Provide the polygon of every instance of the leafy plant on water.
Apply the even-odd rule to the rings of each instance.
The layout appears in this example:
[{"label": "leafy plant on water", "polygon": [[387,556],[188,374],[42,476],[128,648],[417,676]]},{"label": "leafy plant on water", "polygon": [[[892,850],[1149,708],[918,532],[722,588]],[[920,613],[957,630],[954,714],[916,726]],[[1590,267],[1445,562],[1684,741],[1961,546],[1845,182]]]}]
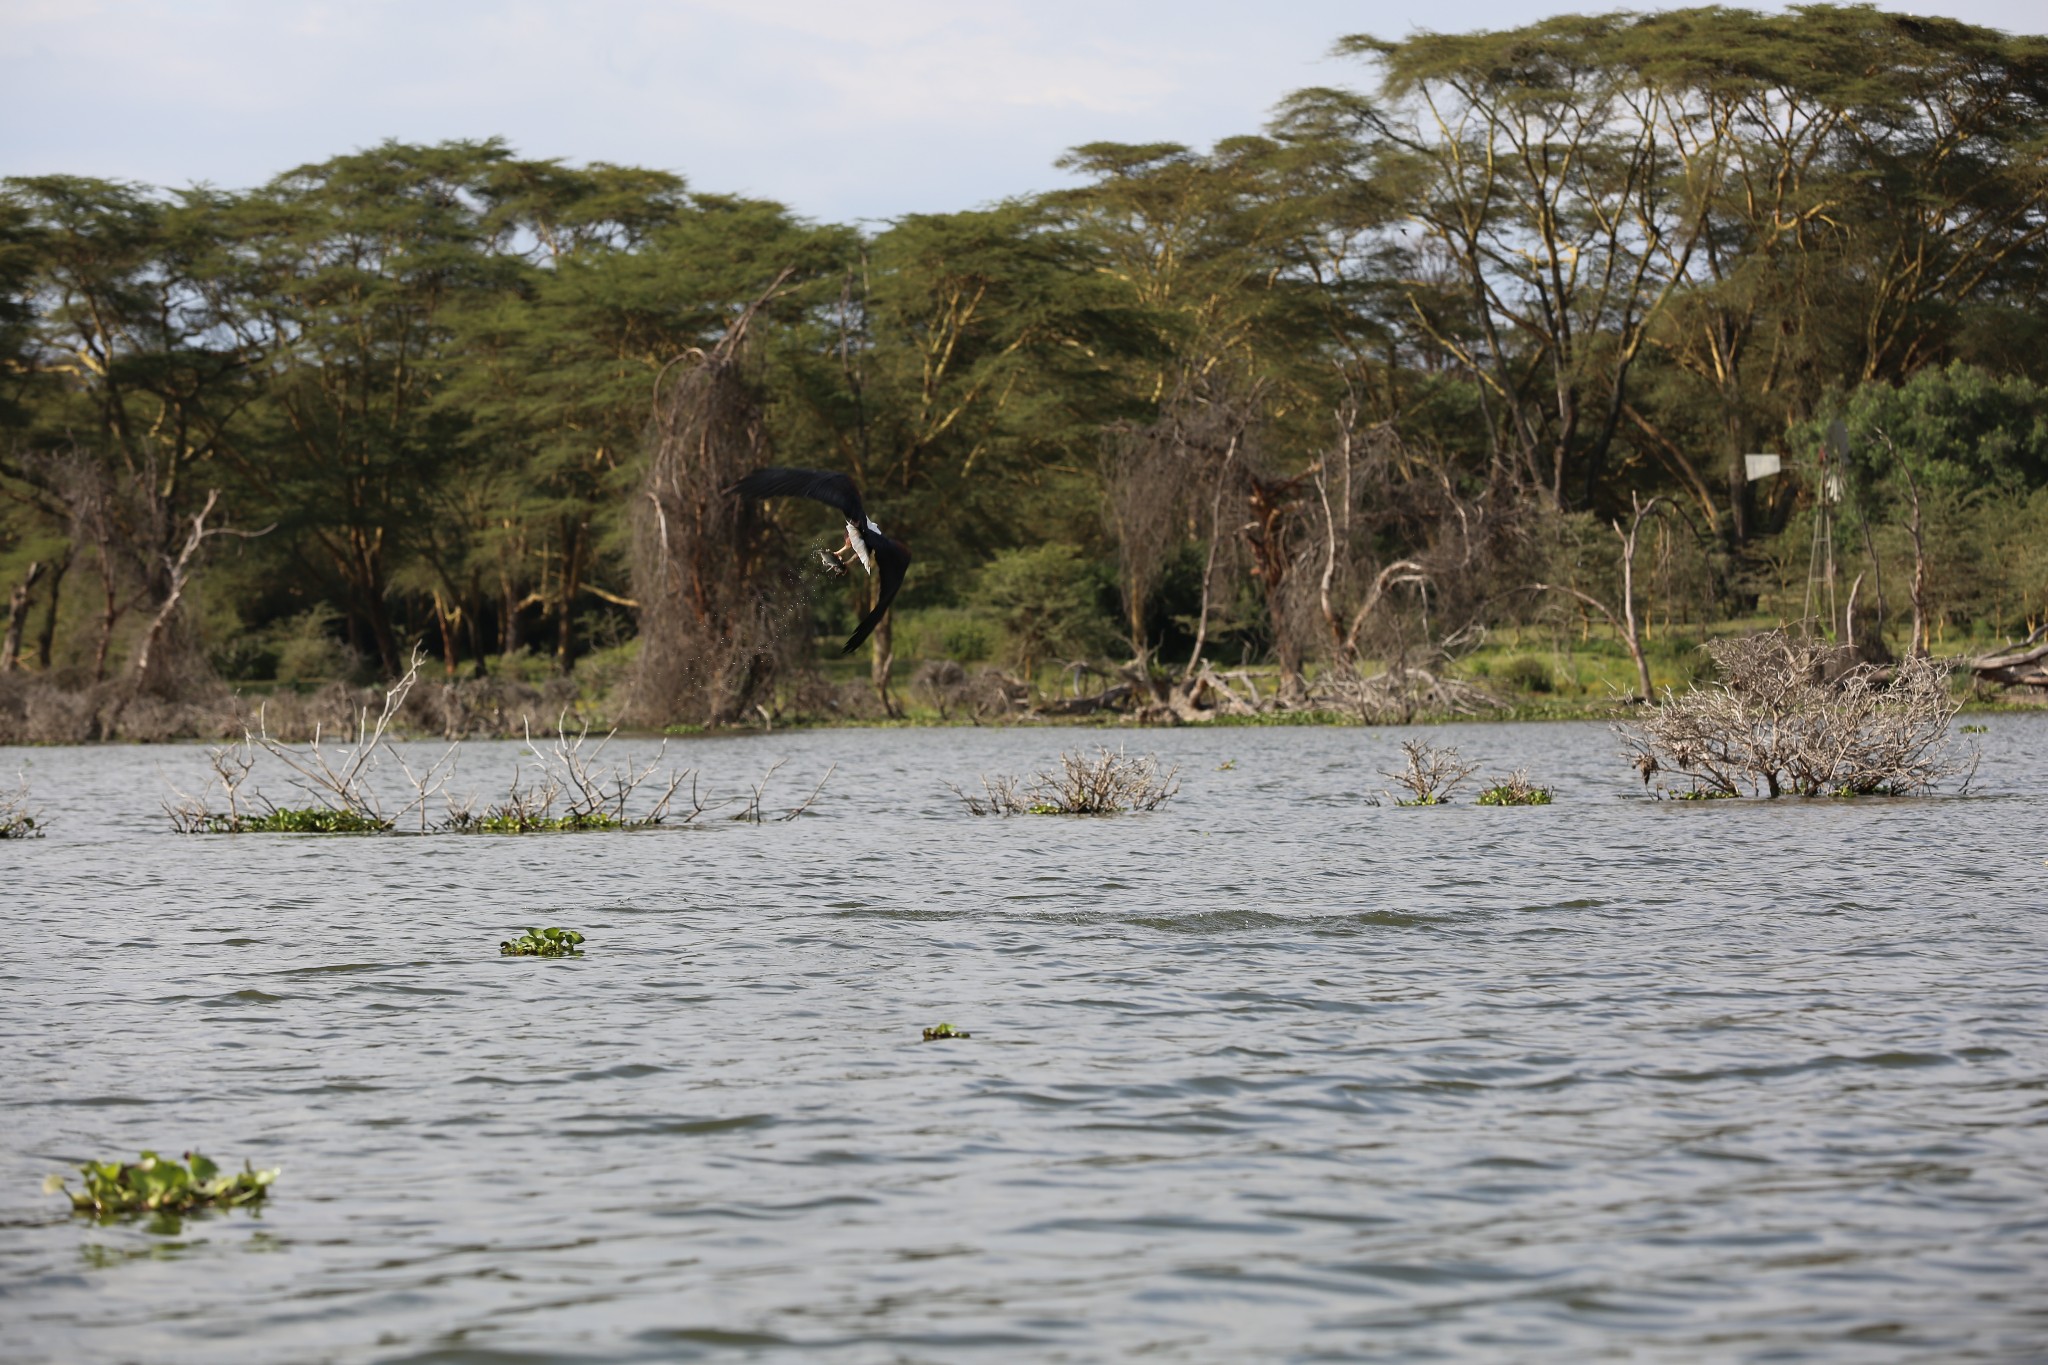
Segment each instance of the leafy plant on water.
[{"label": "leafy plant on water", "polygon": [[1516,769],[1510,775],[1495,778],[1493,784],[1484,789],[1475,800],[1477,804],[1483,806],[1534,806],[1551,804],[1553,800],[1553,789],[1536,785],[1531,782],[1525,769]]},{"label": "leafy plant on water", "polygon": [[1968,735],[1984,734],[1988,732],[1988,727],[1981,724],[1965,724],[1960,727],[1960,733]]},{"label": "leafy plant on water", "polygon": [[84,1178],[82,1190],[69,1190],[65,1176],[54,1174],[44,1180],[45,1193],[63,1193],[70,1199],[74,1212],[106,1219],[150,1213],[186,1213],[201,1209],[246,1206],[263,1201],[280,1170],[256,1170],[246,1162],[243,1171],[222,1173],[216,1163],[197,1152],[185,1152],[185,1164],[144,1150],[136,1162],[86,1162],[77,1167]]},{"label": "leafy plant on water", "polygon": [[19,775],[16,786],[11,790],[0,790],[0,839],[41,837],[44,831],[39,824],[40,810],[30,804],[29,793],[25,775]]},{"label": "leafy plant on water", "polygon": [[1386,772],[1381,774],[1411,794],[1395,800],[1398,806],[1431,806],[1447,803],[1455,792],[1481,766],[1476,763],[1466,763],[1461,760],[1455,747],[1438,747],[1420,740],[1403,742],[1401,746],[1406,760],[1406,769],[1400,772]]},{"label": "leafy plant on water", "polygon": [[556,927],[529,928],[517,938],[501,942],[500,955],[554,957],[578,957],[583,955],[580,946],[586,939],[580,932]]},{"label": "leafy plant on water", "polygon": [[956,1029],[948,1023],[941,1023],[922,1029],[922,1040],[926,1042],[963,1039],[969,1039],[972,1035],[966,1031]]},{"label": "leafy plant on water", "polygon": [[1058,770],[1041,771],[1021,780],[1013,775],[981,775],[983,794],[978,797],[951,783],[945,784],[973,815],[1055,814],[1060,815],[1088,815],[1155,810],[1179,792],[1178,764],[1162,772],[1156,756],[1129,757],[1121,747],[1115,751],[1099,746],[1094,753],[1063,751]]}]

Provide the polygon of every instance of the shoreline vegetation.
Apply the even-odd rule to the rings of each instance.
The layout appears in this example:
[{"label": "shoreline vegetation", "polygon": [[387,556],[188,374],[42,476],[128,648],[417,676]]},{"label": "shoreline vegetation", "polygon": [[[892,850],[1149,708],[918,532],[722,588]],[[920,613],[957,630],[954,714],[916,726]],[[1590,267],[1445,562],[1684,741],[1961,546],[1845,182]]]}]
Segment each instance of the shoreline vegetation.
[{"label": "shoreline vegetation", "polygon": [[[844,723],[1278,723],[1599,714],[1713,677],[1706,646],[1787,626],[1873,666],[1960,655],[1987,696],[2048,692],[2048,39],[1857,5],[1810,4],[1779,14],[1720,7],[1551,17],[1509,31],[1341,37],[1339,85],[1290,94],[1264,127],[1213,144],[1084,142],[1059,159],[1065,187],[969,210],[833,225],[645,168],[527,158],[501,140],[379,144],[297,166],[256,187],[172,189],[58,174],[0,177],[0,743],[311,737],[348,726],[424,641],[428,672],[391,721],[400,733],[457,738],[579,728],[688,733]],[[823,653],[873,607],[874,581],[819,559],[839,528],[814,502],[730,497],[750,471],[795,464],[851,476],[915,558],[898,597],[852,660]]]},{"label": "shoreline vegetation", "polygon": [[[160,806],[179,834],[504,835],[627,832],[694,824],[709,812],[739,806],[727,819],[759,825],[770,819],[766,791],[785,761],[773,762],[747,792],[722,798],[706,795],[698,769],[663,767],[669,740],[646,761],[607,762],[615,730],[591,745],[588,726],[571,731],[566,710],[546,747],[529,730],[502,797],[452,793],[462,738],[443,738],[438,753],[402,747],[396,721],[418,680],[424,653],[416,648],[408,671],[374,709],[367,702],[337,734],[292,742],[261,728],[205,751],[210,774],[190,790],[171,784]],[[1952,729],[1966,699],[1950,683],[1956,664],[1915,655],[1883,666],[1808,637],[1776,630],[1709,642],[1714,676],[1614,712],[1609,725],[1652,800],[1704,801],[1742,796],[1855,798],[1917,795],[1958,777],[1967,793],[1982,750],[1966,737],[1988,732],[1981,724]],[[978,795],[949,780],[940,781],[970,816],[1154,813],[1180,792],[1180,767],[1098,743],[1094,752],[1063,750],[1058,765],[1025,775],[982,773]],[[1485,764],[1419,737],[1400,742],[1406,767],[1381,774],[1407,795],[1383,792],[1398,808],[1448,805]],[[1555,793],[1518,768],[1487,778],[1476,804],[1496,807],[1552,805]],[[39,836],[25,778],[0,800],[0,836]],[[308,804],[286,807],[263,795],[253,773],[265,759]],[[838,769],[833,763],[804,797],[773,818],[791,822],[811,810]]]},{"label": "shoreline vegetation", "polygon": [[[1617,642],[1596,632],[1562,646],[1551,632],[1500,632],[1500,637],[1433,671],[1417,669],[1406,676],[1372,667],[1333,677],[1309,668],[1300,695],[1286,699],[1279,670],[1271,663],[1200,671],[1189,681],[1159,670],[1140,686],[1134,666],[1098,660],[1041,668],[1031,684],[1001,666],[928,659],[911,670],[910,684],[893,708],[881,707],[869,680],[835,658],[725,726],[624,724],[619,666],[530,681],[519,660],[501,671],[450,681],[426,673],[387,687],[338,679],[273,687],[210,686],[191,698],[140,697],[114,681],[79,693],[25,672],[0,676],[0,744],[33,747],[109,742],[174,743],[236,741],[260,732],[293,744],[348,732],[365,712],[400,696],[387,723],[392,735],[412,739],[524,739],[562,723],[628,738],[757,734],[840,727],[1062,725],[1106,727],[1382,725],[1624,719],[1643,709],[1626,680],[1633,665]],[[1945,661],[1962,711],[1973,713],[2048,710],[2048,688],[1990,683],[1972,674],[1972,661],[2016,652],[2011,642],[1983,640]],[[1647,645],[1656,696],[1710,681],[1717,674],[1712,653],[1722,640],[1769,632],[1765,623],[1730,623],[1730,631],[1700,645],[1656,639]]]}]

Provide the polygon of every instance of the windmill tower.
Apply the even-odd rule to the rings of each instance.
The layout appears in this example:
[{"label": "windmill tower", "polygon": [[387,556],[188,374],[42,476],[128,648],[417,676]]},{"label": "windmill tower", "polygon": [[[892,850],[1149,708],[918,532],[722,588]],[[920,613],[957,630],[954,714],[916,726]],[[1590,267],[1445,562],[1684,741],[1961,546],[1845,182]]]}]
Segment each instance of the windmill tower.
[{"label": "windmill tower", "polygon": [[1802,615],[1807,622],[1813,619],[1817,596],[1825,592],[1830,630],[1839,618],[1836,597],[1835,523],[1845,490],[1844,473],[1848,451],[1848,434],[1845,424],[1839,419],[1830,423],[1818,454],[1818,471],[1815,485],[1816,509],[1813,538]]},{"label": "windmill tower", "polygon": [[[1812,518],[1812,546],[1806,558],[1806,595],[1800,607],[1800,619],[1810,622],[1815,619],[1815,609],[1825,601],[1830,631],[1841,617],[1835,596],[1835,522],[1839,522],[1848,485],[1845,476],[1849,454],[1849,429],[1838,421],[1827,424],[1827,432],[1821,441],[1812,487],[1815,491],[1815,514]],[[1784,473],[1784,457],[1777,454],[1744,454],[1743,471],[1751,484]],[[1854,592],[1848,594],[1853,611]]]}]

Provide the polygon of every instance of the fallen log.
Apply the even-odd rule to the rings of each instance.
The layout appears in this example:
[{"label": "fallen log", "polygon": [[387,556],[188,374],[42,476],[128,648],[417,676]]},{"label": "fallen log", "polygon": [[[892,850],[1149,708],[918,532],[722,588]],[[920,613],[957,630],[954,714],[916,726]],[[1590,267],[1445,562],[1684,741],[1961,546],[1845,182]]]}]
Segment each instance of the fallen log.
[{"label": "fallen log", "polygon": [[2043,636],[2048,634],[2048,623],[2033,631],[2021,645],[2005,652],[1982,656],[1971,661],[1969,666],[1974,676],[1980,680],[2007,685],[2020,685],[2048,688],[2048,642],[2043,642]]}]

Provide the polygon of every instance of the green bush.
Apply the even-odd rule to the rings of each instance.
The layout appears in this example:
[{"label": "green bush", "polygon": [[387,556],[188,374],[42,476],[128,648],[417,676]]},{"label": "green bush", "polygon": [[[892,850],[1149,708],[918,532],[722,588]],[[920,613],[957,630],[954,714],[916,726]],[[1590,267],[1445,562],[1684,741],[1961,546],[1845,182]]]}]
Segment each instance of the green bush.
[{"label": "green bush", "polygon": [[943,658],[966,664],[981,662],[991,658],[1001,646],[1002,629],[984,614],[960,608],[932,608],[905,614],[898,628],[899,647],[912,657],[928,659]]},{"label": "green bush", "polygon": [[1098,570],[1071,545],[1052,544],[1001,553],[982,570],[977,603],[1002,624],[1020,667],[1028,676],[1036,665],[1056,655],[1086,654],[1103,646],[1113,635],[1111,624],[1099,611]]},{"label": "green bush", "polygon": [[274,658],[274,678],[281,683],[310,683],[350,677],[358,670],[360,662],[352,650],[333,634],[341,619],[333,609],[323,604],[273,625],[264,635]]},{"label": "green bush", "polygon": [[1493,678],[1503,684],[1529,693],[1548,694],[1554,691],[1556,686],[1555,675],[1548,660],[1536,656],[1518,655],[1502,661],[1492,673]]}]

